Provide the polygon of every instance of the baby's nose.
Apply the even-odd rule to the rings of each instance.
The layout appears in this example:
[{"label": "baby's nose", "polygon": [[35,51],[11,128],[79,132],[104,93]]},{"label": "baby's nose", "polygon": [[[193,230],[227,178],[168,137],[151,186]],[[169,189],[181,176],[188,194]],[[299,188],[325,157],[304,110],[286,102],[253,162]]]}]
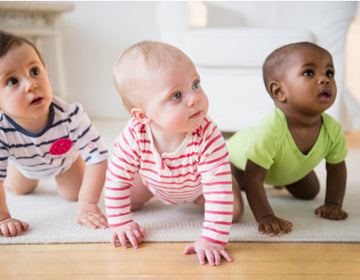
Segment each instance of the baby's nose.
[{"label": "baby's nose", "polygon": [[196,94],[191,94],[189,97],[188,102],[188,106],[191,107],[195,105],[199,102],[199,96]]},{"label": "baby's nose", "polygon": [[329,77],[328,77],[324,75],[325,76],[321,76],[318,81],[319,84],[329,84],[330,80]]}]

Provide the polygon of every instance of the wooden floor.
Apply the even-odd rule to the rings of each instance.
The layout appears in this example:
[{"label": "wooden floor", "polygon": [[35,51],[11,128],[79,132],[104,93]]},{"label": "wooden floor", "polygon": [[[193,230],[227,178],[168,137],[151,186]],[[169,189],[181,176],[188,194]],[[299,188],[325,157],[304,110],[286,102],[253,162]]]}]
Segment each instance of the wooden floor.
[{"label": "wooden floor", "polygon": [[[46,280],[83,279],[89,280],[116,279],[163,279],[182,280],[203,279],[210,280],[214,279],[261,280],[293,280],[304,279],[308,280],[333,279],[345,280],[350,279],[360,280],[360,243],[230,243],[226,248],[234,260],[231,264],[224,261],[220,267],[213,267],[199,264],[196,255],[183,255],[184,243],[143,243],[140,249],[130,249],[114,248],[109,244],[63,244],[41,245],[0,245],[0,280],[35,280],[42,279]],[[360,149],[360,131],[346,135],[348,147],[356,150]]]},{"label": "wooden floor", "polygon": [[169,279],[176,280],[207,279],[205,280],[220,279],[284,280],[307,279],[313,280],[352,279],[360,279],[360,244],[308,243],[229,243],[228,249],[234,260],[232,263],[223,262],[221,266],[215,267],[199,264],[196,255],[182,255],[185,243],[143,243],[140,249],[132,249],[112,248],[110,244],[100,244],[8,245],[0,246],[0,279],[8,280],[12,279],[27,280],[43,279],[50,280],[77,279],[96,280],[107,279]]}]

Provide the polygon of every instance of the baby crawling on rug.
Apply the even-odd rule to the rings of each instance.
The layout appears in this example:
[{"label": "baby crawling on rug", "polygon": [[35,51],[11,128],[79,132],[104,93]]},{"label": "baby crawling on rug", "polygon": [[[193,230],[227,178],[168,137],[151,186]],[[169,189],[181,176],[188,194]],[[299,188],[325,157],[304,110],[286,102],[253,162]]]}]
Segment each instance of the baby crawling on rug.
[{"label": "baby crawling on rug", "polygon": [[9,191],[15,194],[27,194],[32,192],[37,186],[39,179],[56,176],[58,194],[67,200],[78,201],[75,215],[78,223],[94,228],[107,228],[107,219],[97,205],[103,187],[107,165],[108,152],[98,133],[91,123],[80,104],[66,102],[53,96],[47,73],[47,69],[40,54],[33,44],[24,38],[0,30],[0,235],[7,237],[20,235],[29,228],[29,224],[11,216],[6,203],[4,187]]},{"label": "baby crawling on rug", "polygon": [[249,204],[259,225],[258,229],[260,233],[267,233],[271,235],[278,235],[291,232],[293,226],[291,222],[276,216],[267,199],[264,187],[264,183],[276,186],[284,186],[295,197],[301,199],[312,199],[318,194],[320,187],[318,179],[313,169],[325,158],[326,162],[327,179],[325,203],[314,211],[320,217],[335,220],[347,219],[347,213],[342,208],[346,184],[346,171],[345,158],[347,154],[345,138],[341,125],[330,116],[323,112],[334,103],[337,91],[334,77],[335,73],[331,54],[326,50],[314,44],[306,42],[301,42],[284,46],[271,53],[265,61],[263,68],[264,81],[268,92],[274,101],[276,107],[273,112],[263,119],[259,126],[240,131],[230,138],[228,142],[232,173],[246,193]]},{"label": "baby crawling on rug", "polygon": [[207,116],[208,108],[208,100],[200,85],[200,78],[192,61],[180,50],[173,46],[157,42],[144,41],[130,47],[119,57],[114,69],[114,79],[116,87],[125,105],[132,116],[122,133],[115,141],[113,154],[109,163],[105,185],[105,204],[109,225],[112,229],[112,243],[115,247],[118,240],[125,249],[128,241],[137,249],[145,234],[145,229],[133,220],[132,211],[138,209],[153,196],[167,204],[177,204],[194,202],[206,208],[201,237],[194,243],[186,246],[184,253],[196,252],[202,265],[207,260],[210,265],[219,265],[223,256],[228,261],[232,260],[225,250],[229,237],[229,233],[232,221],[237,221],[242,214],[243,208],[239,187],[233,187],[228,152],[223,137],[214,122]]}]

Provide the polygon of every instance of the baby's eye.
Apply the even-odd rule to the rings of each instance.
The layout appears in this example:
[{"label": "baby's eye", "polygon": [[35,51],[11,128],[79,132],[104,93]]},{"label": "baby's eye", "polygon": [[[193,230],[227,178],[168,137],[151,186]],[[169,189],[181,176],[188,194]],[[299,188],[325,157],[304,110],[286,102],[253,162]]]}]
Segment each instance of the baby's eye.
[{"label": "baby's eye", "polygon": [[329,70],[326,72],[326,76],[329,77],[334,77],[334,73],[335,74],[333,70]]},{"label": "baby's eye", "polygon": [[195,81],[192,87],[194,89],[198,89],[200,86],[200,81]]},{"label": "baby's eye", "polygon": [[171,98],[171,99],[175,100],[179,100],[180,99],[182,95],[181,92],[177,92],[173,94]]},{"label": "baby's eye", "polygon": [[30,75],[32,76],[36,76],[39,75],[40,71],[38,67],[33,67],[30,71]]},{"label": "baby's eye", "polygon": [[303,74],[304,76],[308,76],[313,77],[314,75],[314,71],[312,70],[306,70]]},{"label": "baby's eye", "polygon": [[18,79],[14,78],[9,78],[7,81],[7,85],[9,86],[13,86],[17,84],[18,83]]}]

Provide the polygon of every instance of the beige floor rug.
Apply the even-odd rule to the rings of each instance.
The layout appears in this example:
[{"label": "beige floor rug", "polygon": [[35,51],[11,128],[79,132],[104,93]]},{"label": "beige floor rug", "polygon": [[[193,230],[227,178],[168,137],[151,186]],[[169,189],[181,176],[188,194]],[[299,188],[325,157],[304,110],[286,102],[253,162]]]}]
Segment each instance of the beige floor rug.
[{"label": "beige floor rug", "polygon": [[[288,195],[286,191],[270,190],[270,202],[278,216],[293,221],[294,229],[292,233],[278,237],[271,237],[257,233],[257,225],[247,204],[244,215],[238,223],[233,224],[230,236],[230,241],[249,242],[360,242],[360,193],[359,184],[349,181],[344,207],[349,212],[349,218],[342,221],[334,221],[318,218],[314,213],[314,209],[322,203],[324,196],[324,189],[314,201],[302,201],[294,199]],[[7,194],[8,205],[13,216],[26,221],[30,224],[30,229],[21,236],[17,237],[7,238],[0,236],[0,244],[64,243],[110,242],[110,229],[102,230],[95,230],[76,224],[74,214],[76,203],[63,200],[56,194],[54,181],[43,181],[33,194],[20,196]],[[169,242],[194,241],[200,236],[203,217],[203,210],[195,204],[172,206],[165,205],[156,200],[152,200],[136,213],[134,219],[146,229],[146,236],[144,241],[155,242]],[[104,209],[102,201],[100,208]]]},{"label": "beige floor rug", "polygon": [[[269,200],[276,214],[281,217],[293,222],[294,228],[290,234],[273,237],[257,234],[257,224],[247,203],[244,214],[240,221],[232,225],[230,241],[247,242],[360,242],[360,173],[358,168],[360,161],[360,150],[357,143],[355,149],[350,149],[347,160],[348,174],[348,182],[346,195],[343,208],[349,213],[349,218],[342,221],[334,221],[318,218],[314,213],[314,209],[323,204],[325,188],[325,170],[324,163],[320,164],[316,169],[322,185],[322,191],[314,201],[303,201],[295,199],[288,195],[286,191],[280,191],[269,188]],[[110,242],[110,229],[102,230],[95,230],[76,224],[74,214],[76,203],[63,200],[55,193],[55,180],[42,181],[33,194],[21,196],[7,195],[7,202],[13,217],[24,220],[30,224],[30,229],[21,236],[10,238],[0,237],[0,244],[68,243]],[[179,242],[184,241],[189,242],[194,241],[200,236],[203,218],[203,210],[195,204],[172,206],[165,205],[156,200],[152,200],[136,213],[134,219],[146,229],[146,236],[144,241],[153,242]],[[110,127],[100,130],[105,137],[105,141],[111,150],[112,141],[118,133]],[[99,206],[104,209],[102,199]]]}]

